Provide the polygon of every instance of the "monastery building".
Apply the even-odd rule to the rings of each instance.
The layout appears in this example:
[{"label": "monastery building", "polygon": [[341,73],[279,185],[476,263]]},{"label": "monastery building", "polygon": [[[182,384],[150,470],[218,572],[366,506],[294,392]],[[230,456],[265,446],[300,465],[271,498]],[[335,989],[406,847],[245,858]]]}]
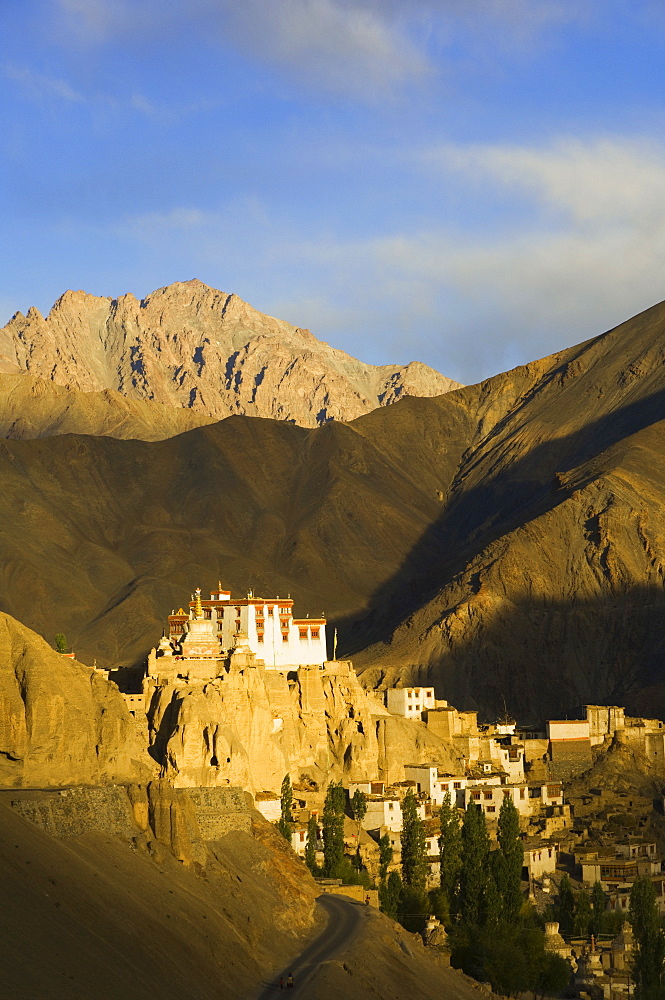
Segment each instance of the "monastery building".
[{"label": "monastery building", "polygon": [[211,592],[209,600],[202,600],[200,588],[192,597],[187,612],[182,608],[168,616],[168,636],[160,645],[160,652],[185,658],[217,657],[238,644],[237,637],[242,635],[243,645],[264,662],[266,669],[294,669],[300,666],[322,664],[327,660],[326,639],[326,622],[324,617],[299,619],[293,618],[293,601],[289,598],[256,598],[250,590],[246,598],[235,598],[219,583],[217,589]]}]

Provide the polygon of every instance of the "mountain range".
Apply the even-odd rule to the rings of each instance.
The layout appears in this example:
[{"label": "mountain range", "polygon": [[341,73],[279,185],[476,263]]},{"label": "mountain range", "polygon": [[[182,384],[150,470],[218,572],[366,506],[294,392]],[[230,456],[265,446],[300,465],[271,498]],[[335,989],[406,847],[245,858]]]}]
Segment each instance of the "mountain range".
[{"label": "mountain range", "polygon": [[[369,411],[354,419],[318,421],[319,400],[299,416],[293,409],[280,420],[238,415],[181,432],[173,413],[211,420],[213,405],[201,386],[185,410],[196,375],[189,366],[181,393],[169,362],[162,382],[146,360],[132,390],[107,359],[132,359],[128,336],[110,350],[73,359],[69,390],[51,384],[49,372],[67,379],[65,332],[77,324],[14,317],[0,341],[9,383],[0,383],[2,427],[24,420],[0,446],[0,608],[48,638],[64,630],[83,661],[127,665],[138,663],[159,637],[165,616],[199,585],[205,590],[220,579],[236,593],[292,594],[298,614],[325,612],[339,631],[339,655],[351,655],[367,686],[423,681],[459,708],[478,708],[484,716],[506,709],[530,721],[574,711],[580,703],[619,703],[646,715],[664,714],[665,558],[663,423],[665,416],[665,305],[660,304],[593,340],[479,383],[437,395],[406,395],[389,407],[365,390]],[[47,415],[34,420],[8,401],[5,384],[14,385],[18,400],[65,393],[69,425]],[[89,406],[87,431],[39,440],[40,432],[61,434],[85,416],[87,393],[102,394],[114,411],[98,430]],[[85,296],[85,327],[96,345],[117,305]],[[222,294],[184,282],[173,295],[211,301]],[[195,328],[200,311],[182,308],[182,328]],[[123,406],[140,408],[125,416],[124,433],[112,436]],[[218,359],[206,372],[206,387],[221,372]]]}]

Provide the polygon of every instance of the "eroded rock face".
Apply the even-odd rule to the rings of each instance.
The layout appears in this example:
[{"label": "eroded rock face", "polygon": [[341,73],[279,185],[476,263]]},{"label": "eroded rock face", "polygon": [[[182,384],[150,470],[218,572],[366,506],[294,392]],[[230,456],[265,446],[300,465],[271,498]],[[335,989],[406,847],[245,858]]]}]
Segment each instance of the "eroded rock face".
[{"label": "eroded rock face", "polygon": [[6,786],[48,786],[104,783],[110,781],[130,781],[149,773],[148,759],[136,738],[134,725],[117,688],[94,670],[56,652],[40,637],[6,614],[0,614],[0,783]]},{"label": "eroded rock face", "polygon": [[352,779],[377,773],[378,749],[373,716],[385,713],[379,701],[362,689],[349,663],[328,664],[326,669],[301,667],[295,675],[266,669],[250,655],[243,654],[247,662],[239,665],[232,655],[218,677],[206,683],[178,680],[148,681],[146,691],[153,755],[162,765],[164,775],[181,787],[202,787],[221,784],[237,785],[254,791],[279,788],[285,773],[298,774],[307,768],[323,778],[331,769]]},{"label": "eroded rock face", "polygon": [[134,399],[154,400],[167,406],[189,408],[219,419],[237,413],[288,420],[304,426],[316,426],[332,419],[348,421],[406,395],[433,396],[458,388],[459,384],[418,362],[402,366],[371,366],[319,341],[309,332],[258,312],[238,297],[221,292],[194,280],[161,288],[139,302],[132,294],[113,299],[68,290],[55,304],[46,319],[33,307],[25,316],[18,312],[0,332],[0,372],[27,372],[85,392],[112,389]]},{"label": "eroded rock face", "polygon": [[266,668],[249,653],[240,664],[233,655],[220,663],[220,676],[206,683],[164,678],[145,683],[153,756],[162,766],[162,773],[180,787],[200,787],[231,784],[253,791],[278,790],[286,772],[296,778],[306,772],[319,782],[342,777],[349,781],[385,776],[392,780],[404,780],[404,762],[447,761],[450,750],[428,732],[425,726],[390,716],[379,700],[361,687],[351,664],[343,661],[328,662],[324,667],[302,667],[291,675]]}]

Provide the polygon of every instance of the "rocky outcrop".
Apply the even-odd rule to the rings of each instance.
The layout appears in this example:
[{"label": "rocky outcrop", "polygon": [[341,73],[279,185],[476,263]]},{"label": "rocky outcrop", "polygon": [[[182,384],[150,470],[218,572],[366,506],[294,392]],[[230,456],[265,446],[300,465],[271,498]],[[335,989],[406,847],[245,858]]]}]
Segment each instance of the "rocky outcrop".
[{"label": "rocky outcrop", "polygon": [[55,304],[46,319],[33,307],[24,315],[18,312],[0,332],[0,370],[8,373],[25,372],[86,393],[115,390],[133,400],[152,400],[166,406],[186,408],[219,420],[235,413],[270,417],[312,427],[330,420],[349,420],[408,395],[433,396],[458,388],[459,384],[418,362],[400,366],[365,364],[318,340],[309,332],[258,312],[236,296],[217,291],[196,280],[163,287],[139,302],[131,293],[116,300],[68,290]]},{"label": "rocky outcrop", "polygon": [[149,761],[135,734],[135,727],[116,686],[102,678],[97,672],[56,652],[41,638],[6,614],[0,614],[0,784],[7,786],[42,786],[86,784],[133,780],[150,773]]},{"label": "rocky outcrop", "polygon": [[[162,773],[179,787],[238,785],[254,792],[279,789],[286,772],[297,782],[305,776],[323,786],[333,777],[349,781],[380,777],[389,781],[404,780],[404,762],[454,762],[451,749],[419,723],[393,717],[373,694],[362,689],[350,662],[330,661],[322,667],[302,667],[292,674],[268,669],[248,651],[235,651],[225,660],[219,660],[219,675],[208,681],[187,681],[184,677],[168,676],[169,657],[151,660],[151,674],[144,686],[151,736],[151,754],[162,765]],[[168,665],[160,677],[160,663]]]}]

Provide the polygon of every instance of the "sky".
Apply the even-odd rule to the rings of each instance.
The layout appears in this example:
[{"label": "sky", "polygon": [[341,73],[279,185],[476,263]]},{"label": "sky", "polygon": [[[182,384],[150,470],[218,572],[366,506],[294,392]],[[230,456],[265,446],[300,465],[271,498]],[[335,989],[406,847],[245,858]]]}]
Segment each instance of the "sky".
[{"label": "sky", "polygon": [[173,281],[198,278],[373,364],[424,362],[466,384],[590,338],[665,298],[665,7],[660,0],[0,0],[0,214],[4,263],[0,276],[0,323],[35,304],[44,314],[68,287],[114,297],[130,291],[140,298]]}]

